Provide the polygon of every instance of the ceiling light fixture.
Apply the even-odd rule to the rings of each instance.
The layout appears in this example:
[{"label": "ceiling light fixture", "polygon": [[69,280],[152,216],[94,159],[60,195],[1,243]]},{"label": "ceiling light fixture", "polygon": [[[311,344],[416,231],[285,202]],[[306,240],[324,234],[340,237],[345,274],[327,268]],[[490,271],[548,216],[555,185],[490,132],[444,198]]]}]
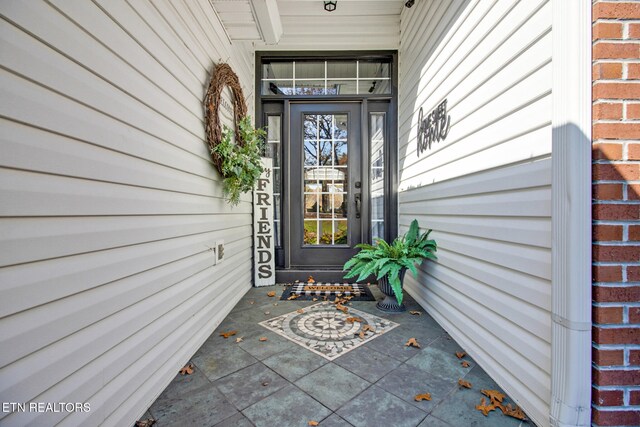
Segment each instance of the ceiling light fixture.
[{"label": "ceiling light fixture", "polygon": [[336,10],[337,5],[337,1],[324,1],[324,7],[325,11],[330,12],[332,12]]},{"label": "ceiling light fixture", "polygon": [[406,1],[405,5],[407,8],[411,8],[414,5],[415,1],[416,0],[410,0]]}]

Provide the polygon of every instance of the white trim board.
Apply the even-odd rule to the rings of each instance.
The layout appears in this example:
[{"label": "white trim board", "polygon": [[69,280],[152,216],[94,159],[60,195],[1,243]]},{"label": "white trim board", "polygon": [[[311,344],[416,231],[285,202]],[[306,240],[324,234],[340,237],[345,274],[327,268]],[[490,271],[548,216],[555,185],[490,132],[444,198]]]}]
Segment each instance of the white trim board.
[{"label": "white trim board", "polygon": [[592,47],[591,26],[591,2],[580,1],[552,0],[553,28],[552,191],[552,361],[550,425],[555,426],[590,426],[591,354],[591,101],[591,51]]}]

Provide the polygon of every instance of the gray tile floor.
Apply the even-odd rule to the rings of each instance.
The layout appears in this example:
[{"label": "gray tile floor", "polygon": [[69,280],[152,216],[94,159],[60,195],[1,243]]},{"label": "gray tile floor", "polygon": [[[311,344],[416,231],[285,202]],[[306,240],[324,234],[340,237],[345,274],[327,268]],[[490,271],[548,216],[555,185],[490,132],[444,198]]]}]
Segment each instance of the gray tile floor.
[{"label": "gray tile floor", "polygon": [[[469,368],[463,368],[454,353],[462,350],[434,320],[424,312],[410,296],[405,296],[408,310],[420,310],[423,315],[415,316],[408,313],[386,314],[375,308],[375,302],[351,302],[351,307],[397,322],[399,326],[330,362],[326,359],[283,337],[260,326],[259,322],[318,303],[310,301],[279,301],[283,286],[251,289],[191,359],[195,369],[192,375],[178,375],[153,404],[143,418],[155,418],[158,426],[262,426],[269,427],[308,426],[309,421],[318,421],[320,426],[413,427],[438,426],[521,426],[521,421],[503,415],[500,410],[493,411],[486,417],[474,407],[482,398],[480,389],[500,389],[468,355]],[[420,349],[405,347],[405,341],[414,336],[421,345]],[[459,388],[457,382],[461,377],[473,383],[473,389]],[[414,395],[430,392],[433,400],[416,402]],[[237,336],[224,339],[218,333],[237,329]],[[381,295],[376,286],[372,286],[373,293],[380,300]],[[276,290],[276,297],[268,297],[267,292]]]}]

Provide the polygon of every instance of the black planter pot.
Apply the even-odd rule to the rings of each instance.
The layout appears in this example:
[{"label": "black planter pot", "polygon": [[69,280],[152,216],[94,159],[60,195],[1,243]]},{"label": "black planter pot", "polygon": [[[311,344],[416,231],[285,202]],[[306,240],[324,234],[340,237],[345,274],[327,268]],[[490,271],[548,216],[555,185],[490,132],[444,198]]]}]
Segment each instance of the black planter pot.
[{"label": "black planter pot", "polygon": [[[376,304],[376,307],[381,310],[387,312],[402,312],[406,311],[406,307],[404,303],[398,304],[394,291],[390,284],[387,276],[385,276],[378,280],[378,286],[381,292],[386,296],[384,300],[380,301]],[[403,268],[399,274],[401,285],[403,285],[404,277],[406,272],[406,268]]]}]

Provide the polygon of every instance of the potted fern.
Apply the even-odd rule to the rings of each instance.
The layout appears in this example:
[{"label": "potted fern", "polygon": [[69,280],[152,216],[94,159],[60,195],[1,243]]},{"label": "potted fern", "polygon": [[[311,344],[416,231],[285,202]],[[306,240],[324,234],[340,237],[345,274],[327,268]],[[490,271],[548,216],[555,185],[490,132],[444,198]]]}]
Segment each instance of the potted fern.
[{"label": "potted fern", "polygon": [[361,281],[372,275],[376,277],[380,289],[387,298],[377,303],[377,308],[389,312],[398,312],[406,310],[403,300],[403,280],[407,269],[411,270],[416,278],[417,274],[416,264],[421,264],[424,259],[437,260],[434,252],[438,249],[435,240],[429,239],[430,229],[420,234],[418,220],[413,220],[408,231],[402,236],[397,238],[390,244],[382,239],[377,239],[374,245],[362,244],[357,245],[361,250],[344,264],[344,270],[348,273],[343,277],[348,278],[357,277],[357,281]]}]

